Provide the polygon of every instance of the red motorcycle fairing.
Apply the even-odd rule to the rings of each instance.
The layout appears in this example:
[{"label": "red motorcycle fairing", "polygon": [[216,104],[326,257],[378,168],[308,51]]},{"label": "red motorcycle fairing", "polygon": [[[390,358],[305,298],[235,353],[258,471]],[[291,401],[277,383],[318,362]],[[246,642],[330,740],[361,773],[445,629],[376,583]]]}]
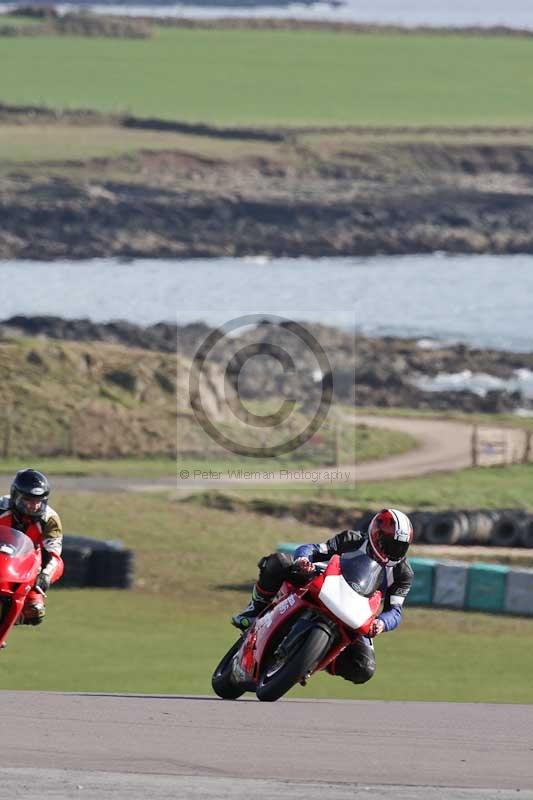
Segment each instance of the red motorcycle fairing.
[{"label": "red motorcycle fairing", "polygon": [[257,618],[256,623],[245,638],[239,660],[247,680],[253,682],[257,680],[265,653],[268,644],[280,628],[285,625],[287,621],[306,608],[311,607],[309,603],[304,600],[301,595],[305,592],[305,588],[296,589],[284,583],[281,597],[275,605],[270,607],[263,614]]},{"label": "red motorcycle fairing", "polygon": [[280,630],[287,625],[288,621],[305,611],[310,610],[333,622],[339,639],[318,665],[315,671],[323,669],[330,663],[351,643],[360,635],[368,634],[372,622],[379,610],[383,594],[378,590],[368,599],[369,615],[356,630],[349,628],[321,601],[320,595],[327,578],[342,576],[339,556],[333,556],[325,572],[317,575],[303,587],[296,587],[288,583],[283,584],[279,598],[260,615],[246,636],[234,663],[235,677],[251,686],[257,682],[263,666],[263,662],[269,646]]},{"label": "red motorcycle fairing", "polygon": [[22,610],[27,596],[34,585],[41,566],[41,556],[40,549],[36,549],[31,539],[21,532],[13,529],[0,526],[0,649],[4,647],[7,636]]}]

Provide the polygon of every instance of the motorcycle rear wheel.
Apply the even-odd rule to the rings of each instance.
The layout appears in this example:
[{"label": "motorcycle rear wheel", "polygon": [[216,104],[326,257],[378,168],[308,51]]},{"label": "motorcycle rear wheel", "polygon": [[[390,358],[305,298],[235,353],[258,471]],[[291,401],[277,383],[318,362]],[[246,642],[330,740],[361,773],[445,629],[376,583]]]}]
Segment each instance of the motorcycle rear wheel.
[{"label": "motorcycle rear wheel", "polygon": [[212,687],[215,693],[222,699],[238,699],[245,691],[235,684],[232,674],[232,661],[235,654],[241,646],[243,640],[240,638],[230,649],[225,655],[217,666],[212,677]]},{"label": "motorcycle rear wheel", "polygon": [[259,700],[272,702],[280,698],[296,684],[310,673],[322,659],[329,648],[331,643],[331,636],[321,628],[315,627],[310,630],[309,634],[302,642],[300,647],[296,652],[289,655],[287,660],[280,660],[275,651],[267,660],[258,682],[256,693]]}]

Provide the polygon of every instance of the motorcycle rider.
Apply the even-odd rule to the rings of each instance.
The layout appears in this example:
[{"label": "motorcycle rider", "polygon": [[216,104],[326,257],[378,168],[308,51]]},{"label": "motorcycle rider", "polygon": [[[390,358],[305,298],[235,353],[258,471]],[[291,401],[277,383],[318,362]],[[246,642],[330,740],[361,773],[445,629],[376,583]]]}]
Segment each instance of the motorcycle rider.
[{"label": "motorcycle rider", "polygon": [[367,682],[373,675],[376,668],[373,639],[382,633],[391,631],[400,625],[404,601],[411,587],[413,579],[413,570],[406,558],[407,551],[413,539],[413,527],[407,515],[390,507],[379,512],[371,520],[366,534],[360,531],[344,530],[322,544],[306,544],[298,547],[293,556],[276,552],[261,559],[258,564],[260,570],[258,580],[254,586],[250,603],[243,611],[232,618],[232,624],[245,631],[253,622],[259,613],[271,603],[285,580],[297,586],[302,586],[314,576],[313,562],[326,561],[336,554],[358,551],[365,553],[383,566],[383,609],[373,622],[368,636],[359,636],[355,643],[349,646],[328,666],[327,671],[357,684]]},{"label": "motorcycle rider", "polygon": [[0,497],[0,526],[15,528],[26,534],[41,551],[42,567],[34,585],[27,596],[18,624],[37,625],[41,624],[45,616],[45,597],[50,585],[59,579],[63,573],[62,548],[62,527],[59,514],[47,504],[51,486],[46,476],[37,470],[28,467],[17,472],[11,485],[10,494]]}]

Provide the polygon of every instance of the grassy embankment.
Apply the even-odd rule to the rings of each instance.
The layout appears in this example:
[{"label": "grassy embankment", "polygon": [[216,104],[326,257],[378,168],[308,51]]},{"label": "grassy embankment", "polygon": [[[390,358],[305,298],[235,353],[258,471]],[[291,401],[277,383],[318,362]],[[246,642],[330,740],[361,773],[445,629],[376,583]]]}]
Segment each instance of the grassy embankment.
[{"label": "grassy embankment", "polygon": [[[334,463],[353,464],[355,452],[359,461],[405,451],[416,445],[412,437],[399,433],[355,426],[339,416],[338,427],[324,425],[319,434],[294,452],[275,459],[263,460],[234,456],[214,443],[195,422],[187,400],[189,361],[177,359],[176,355],[94,342],[70,342],[21,337],[4,341],[0,346],[0,364],[6,377],[0,389],[1,421],[0,447],[4,457],[0,464],[0,472],[11,472],[25,459],[38,460],[42,469],[51,473],[144,476],[174,475],[177,468],[193,470],[207,466],[218,471],[239,468],[273,470],[288,466],[314,466]],[[246,444],[258,444],[257,430],[233,422],[228,412],[218,423],[223,434]],[[287,439],[308,426],[309,418],[296,411],[281,434]],[[252,412],[264,414],[277,408],[276,401],[269,404],[248,403]],[[180,413],[176,421],[176,399]],[[23,379],[20,375],[20,365],[24,365]]]},{"label": "grassy embankment", "polygon": [[[54,494],[54,505],[61,510],[67,530],[109,538],[120,538],[138,553],[137,587],[131,592],[92,590],[52,590],[49,599],[49,617],[41,630],[16,629],[0,661],[0,685],[4,688],[26,688],[54,690],[210,693],[210,671],[234,637],[227,616],[245,602],[258,556],[273,549],[279,541],[321,540],[328,531],[251,514],[216,511],[176,501],[162,495],[92,495],[88,493]],[[533,620],[410,608],[400,631],[377,640],[378,674],[368,685],[356,688],[327,676],[317,676],[306,689],[297,688],[295,696],[508,702],[533,702],[528,664],[533,656]],[[375,485],[375,494],[381,493],[381,503],[388,499],[387,488]],[[57,669],[57,652],[61,652],[61,670]],[[462,486],[468,485],[469,475],[464,474]],[[401,685],[393,677],[403,675]]]},{"label": "grassy embankment", "polygon": [[300,125],[467,126],[478,125],[523,126],[532,124],[530,63],[532,43],[527,39],[483,36],[358,34],[310,31],[188,30],[161,28],[152,40],[121,40],[56,36],[32,38],[18,37],[2,40],[3,73],[8,77],[0,92],[1,101],[13,104],[35,104],[58,108],[87,108],[171,119],[242,125]]},{"label": "grassy embankment", "polygon": [[[331,448],[325,451],[321,449],[315,453],[309,448],[301,454],[289,454],[285,457],[262,459],[243,457],[229,453],[202,458],[202,446],[205,440],[198,437],[198,456],[180,455],[176,458],[145,456],[140,455],[136,458],[81,458],[65,456],[41,456],[32,458],[37,461],[41,470],[52,475],[137,477],[155,478],[175,475],[177,470],[184,469],[191,471],[209,468],[214,471],[225,473],[229,470],[274,471],[285,468],[331,466]],[[389,430],[357,426],[352,430],[348,425],[342,430],[338,461],[348,465],[353,463],[355,450],[357,463],[403,453],[417,446],[416,440],[407,434]],[[0,473],[9,475],[20,468],[21,458],[12,456],[8,458],[0,458]],[[226,433],[231,431],[231,426],[225,426]],[[32,459],[27,454],[23,460]]]}]

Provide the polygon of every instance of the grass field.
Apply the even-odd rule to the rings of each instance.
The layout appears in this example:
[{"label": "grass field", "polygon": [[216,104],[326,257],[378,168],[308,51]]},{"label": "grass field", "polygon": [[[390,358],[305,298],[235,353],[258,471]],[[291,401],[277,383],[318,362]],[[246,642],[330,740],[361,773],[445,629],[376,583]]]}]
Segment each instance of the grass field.
[{"label": "grass field", "polygon": [[12,38],[2,40],[2,68],[4,77],[0,98],[5,103],[43,105],[56,108],[89,108],[185,120],[229,124],[277,125],[447,125],[451,126],[488,125],[504,126],[533,124],[533,108],[530,102],[533,80],[531,65],[533,45],[530,39],[449,35],[416,36],[355,34],[305,31],[197,30],[160,29],[153,39],[140,41],[67,37]]},{"label": "grass field", "polygon": [[310,484],[300,484],[296,487],[288,484],[258,486],[240,486],[232,489],[236,494],[284,500],[310,498],[324,500],[343,500],[354,504],[358,507],[388,505],[408,508],[437,509],[533,507],[533,464],[501,467],[471,468],[450,473],[440,473],[414,478],[352,484],[348,483],[325,483],[317,486]]},{"label": "grass field", "polygon": [[[77,124],[64,118],[51,122],[36,121],[30,124],[3,123],[0,127],[0,172],[14,163],[33,165],[32,174],[53,167],[55,175],[61,166],[64,171],[115,174],[132,181],[145,179],[138,160],[148,153],[172,153],[178,163],[186,166],[188,157],[222,160],[230,164],[241,159],[268,159],[280,165],[290,165],[295,169],[302,168],[304,159],[312,159],[316,162],[343,163],[347,152],[363,152],[362,159],[369,155],[384,170],[391,169],[390,159],[392,147],[397,170],[427,170],[429,166],[423,160],[421,155],[406,152],[405,145],[412,147],[419,145],[452,146],[463,145],[500,147],[529,146],[530,134],[527,129],[506,130],[488,129],[451,130],[447,129],[387,129],[378,136],[364,129],[330,131],[326,134],[310,130],[296,135],[290,144],[250,139],[225,139],[218,136],[185,134],[177,132],[130,129],[113,122],[96,121],[90,124]],[[394,413],[385,409],[372,409],[372,413]],[[95,159],[96,163],[85,163]]]},{"label": "grass field", "polygon": [[[207,158],[216,157],[230,161],[244,156],[255,157],[275,157],[277,148],[272,143],[247,140],[224,140],[203,136],[195,136],[162,131],[154,131],[129,129],[110,124],[79,125],[67,124],[40,124],[28,125],[4,124],[0,125],[0,161],[15,162],[54,162],[77,161],[91,159],[110,159],[119,156],[130,156],[141,151],[173,151]],[[139,168],[135,163],[131,165],[132,174]],[[121,167],[126,170],[129,165],[125,164]]]},{"label": "grass field", "polygon": [[[236,638],[236,633],[229,623],[229,615],[235,608],[221,596],[219,606],[226,605],[225,611],[216,610],[209,614],[194,611],[168,596],[152,596],[129,592],[58,590],[50,594],[48,619],[40,629],[19,628],[14,631],[7,650],[0,655],[0,685],[2,689],[38,689],[52,691],[96,691],[159,693],[211,694],[210,678],[215,665]],[[401,629],[376,641],[377,670],[375,677],[366,685],[357,687],[324,674],[313,677],[306,688],[296,687],[289,696],[365,699],[533,703],[533,693],[530,678],[530,666],[533,655],[533,621],[455,612],[407,609]]]},{"label": "grass field", "polygon": [[[14,629],[7,650],[0,655],[0,686],[5,689],[187,693],[210,693],[210,677],[213,667],[236,636],[229,623],[229,615],[248,599],[248,588],[255,576],[257,557],[274,549],[278,541],[318,540],[327,533],[316,528],[247,514],[209,510],[169,501],[164,495],[56,494],[52,500],[62,513],[67,531],[120,539],[136,550],[138,562],[136,589],[129,591],[51,589],[48,604],[48,619],[40,629]],[[378,670],[372,682],[360,688],[322,674],[311,681],[307,688],[294,690],[294,696],[502,702],[533,702],[529,665],[533,656],[533,620],[408,608],[401,629],[376,641]]]}]

